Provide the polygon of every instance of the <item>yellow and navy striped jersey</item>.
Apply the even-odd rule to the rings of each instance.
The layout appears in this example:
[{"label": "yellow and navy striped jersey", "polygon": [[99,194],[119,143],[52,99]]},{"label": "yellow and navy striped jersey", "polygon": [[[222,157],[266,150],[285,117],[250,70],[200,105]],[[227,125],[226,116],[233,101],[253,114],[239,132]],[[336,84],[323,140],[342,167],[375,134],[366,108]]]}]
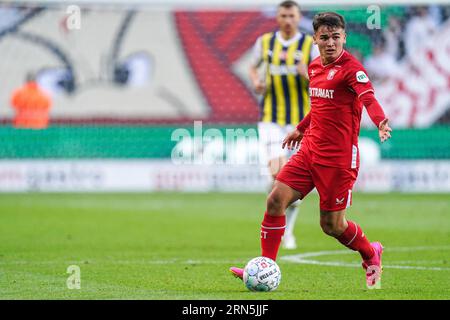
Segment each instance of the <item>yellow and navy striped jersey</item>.
[{"label": "yellow and navy striped jersey", "polygon": [[266,91],[261,102],[261,121],[277,123],[282,126],[291,124],[296,125],[305,117],[310,110],[310,101],[308,91],[308,80],[299,75],[296,66],[299,61],[309,65],[311,58],[311,53],[313,40],[312,36],[301,33],[297,39],[287,44],[282,42],[276,32],[265,33],[261,38],[262,60],[265,64],[265,74]]}]

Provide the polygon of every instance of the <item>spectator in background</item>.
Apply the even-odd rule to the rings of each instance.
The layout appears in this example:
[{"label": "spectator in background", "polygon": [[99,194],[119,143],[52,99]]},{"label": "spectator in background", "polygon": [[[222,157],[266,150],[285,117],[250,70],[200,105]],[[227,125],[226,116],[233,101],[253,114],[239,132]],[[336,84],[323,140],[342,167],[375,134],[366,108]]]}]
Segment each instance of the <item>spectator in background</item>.
[{"label": "spectator in background", "polygon": [[397,62],[395,58],[391,53],[386,50],[386,43],[384,39],[382,39],[376,42],[375,41],[372,55],[368,56],[364,62],[364,65],[367,71],[372,82],[377,83],[381,82],[387,79],[392,76],[396,72],[398,67]]},{"label": "spectator in background", "polygon": [[49,117],[49,112],[51,105],[51,99],[39,86],[35,80],[35,76],[32,74],[28,74],[26,82],[23,87],[16,90],[11,97],[11,103],[15,111],[15,116],[13,120],[13,124],[16,128],[39,129],[43,129],[48,127]]},{"label": "spectator in background", "polygon": [[19,21],[23,16],[20,9],[13,4],[5,3],[1,4],[0,5],[0,32],[1,32],[9,28]]},{"label": "spectator in background", "polygon": [[442,24],[443,22],[443,17],[442,6],[440,6],[436,4],[431,4],[428,8],[429,13],[430,17],[435,23],[438,26]]},{"label": "spectator in background", "polygon": [[347,48],[345,49],[349,52],[356,58],[360,61],[362,61],[364,56],[363,55],[361,51],[359,49],[355,48]]},{"label": "spectator in background", "polygon": [[404,41],[405,41],[406,56],[410,59],[413,57],[417,50],[424,47],[429,40],[431,35],[437,30],[437,22],[433,20],[432,16],[429,12],[428,7],[421,6],[416,8],[415,9],[415,13],[413,17],[407,22],[405,29]]},{"label": "spectator in background", "polygon": [[388,19],[388,27],[383,32],[383,36],[385,40],[385,46],[384,50],[398,61],[402,56],[400,49],[400,45],[403,40],[401,21],[395,16],[390,16]]},{"label": "spectator in background", "polygon": [[445,22],[450,16],[450,5],[445,5],[447,6],[441,6],[442,20],[442,22]]}]

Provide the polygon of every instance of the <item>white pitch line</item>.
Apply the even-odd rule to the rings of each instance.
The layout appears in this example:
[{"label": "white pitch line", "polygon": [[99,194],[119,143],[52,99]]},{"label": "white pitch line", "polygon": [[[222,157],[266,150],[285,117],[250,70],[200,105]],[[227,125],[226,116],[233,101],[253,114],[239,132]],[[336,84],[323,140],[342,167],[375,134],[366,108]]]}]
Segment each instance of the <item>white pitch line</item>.
[{"label": "white pitch line", "polygon": [[[113,258],[101,259],[87,259],[77,261],[73,260],[58,260],[36,261],[31,262],[26,260],[10,260],[0,261],[0,265],[26,265],[30,264],[49,265],[58,265],[75,264],[84,265],[86,260],[89,265],[122,264],[120,265],[166,265],[170,264],[189,265],[220,264],[241,265],[246,263],[246,259],[225,260],[211,259],[205,259],[199,260],[174,258],[164,259],[146,259],[126,260],[120,259],[114,260]],[[349,250],[334,250],[332,251],[324,251],[310,252],[280,257],[280,260],[294,263],[329,266],[348,267],[361,267],[361,264],[338,261],[321,261],[308,258],[322,256],[354,254],[356,252]],[[389,247],[384,249],[385,252],[400,252],[417,251],[450,250],[450,246],[420,246],[416,247]],[[409,266],[405,265],[383,265],[383,267],[393,269],[433,270],[440,271],[448,271],[450,268],[440,267]],[[403,264],[406,261],[398,261],[397,263]],[[425,262],[425,260],[421,260],[417,262]],[[409,262],[414,263],[414,261]]]},{"label": "white pitch line", "polygon": [[[294,263],[316,265],[330,266],[347,267],[361,267],[361,265],[357,263],[350,263],[335,261],[321,261],[308,258],[315,257],[333,255],[340,255],[351,254],[355,252],[348,250],[335,250],[333,251],[324,251],[310,252],[299,254],[280,257],[281,260],[290,262]],[[401,247],[387,248],[383,251],[394,252],[423,251],[424,250],[446,250],[450,249],[450,246],[432,246],[428,247],[424,246],[418,247]],[[383,263],[383,268],[394,269],[428,270],[441,271],[446,271],[450,270],[450,268],[442,267],[432,267],[416,266],[394,265],[384,265]]]},{"label": "white pitch line", "polygon": [[397,265],[398,264],[402,265],[409,264],[414,264],[416,265],[420,264],[425,265],[442,264],[443,260],[442,259],[440,260],[407,260],[395,261]]},{"label": "white pitch line", "polygon": [[10,260],[0,261],[0,265],[67,265],[71,264],[78,265],[108,265],[112,264],[121,265],[167,265],[171,264],[188,265],[216,264],[237,264],[235,265],[245,264],[245,259],[239,260],[216,260],[212,259],[204,260],[190,260],[192,259],[184,260],[178,259],[156,260],[110,260],[112,259],[104,260],[98,260],[88,259],[88,264],[85,263],[84,260],[76,261],[51,260],[47,261],[35,261],[31,262],[26,260]]}]

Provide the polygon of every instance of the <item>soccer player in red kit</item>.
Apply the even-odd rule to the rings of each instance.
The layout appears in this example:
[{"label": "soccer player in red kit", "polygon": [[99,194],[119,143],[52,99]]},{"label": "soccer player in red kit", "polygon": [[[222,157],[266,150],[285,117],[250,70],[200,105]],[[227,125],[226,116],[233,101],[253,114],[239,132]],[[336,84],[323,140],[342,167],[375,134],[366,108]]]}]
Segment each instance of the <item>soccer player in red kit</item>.
[{"label": "soccer player in red kit", "polygon": [[[359,161],[358,138],[363,104],[371,119],[378,129],[381,143],[390,138],[391,129],[381,107],[374,96],[374,90],[364,68],[351,54],[343,49],[346,41],[345,22],[341,15],[331,12],[316,14],[313,21],[314,41],[318,46],[321,55],[309,64],[308,73],[310,79],[309,90],[311,101],[311,111],[284,140],[282,146],[290,149],[300,147],[299,151],[289,160],[278,175],[273,189],[267,199],[267,207],[261,227],[261,238],[262,256],[276,260],[277,255],[286,222],[284,210],[297,199],[303,199],[315,186],[320,196],[320,224],[324,233],[335,238],[346,247],[359,252],[363,260],[362,265],[366,272],[366,283],[369,288],[378,287],[381,279],[381,259],[383,248],[380,242],[370,243],[359,225],[345,218],[346,209],[352,204],[352,189],[358,173]],[[229,270],[236,276],[242,278],[243,269],[233,267]]]}]

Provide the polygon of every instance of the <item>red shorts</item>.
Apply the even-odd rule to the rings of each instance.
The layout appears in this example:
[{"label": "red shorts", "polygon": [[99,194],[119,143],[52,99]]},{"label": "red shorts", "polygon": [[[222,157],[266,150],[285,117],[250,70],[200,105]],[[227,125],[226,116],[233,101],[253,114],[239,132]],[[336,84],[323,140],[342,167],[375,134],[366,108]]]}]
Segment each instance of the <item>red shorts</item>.
[{"label": "red shorts", "polygon": [[316,163],[312,163],[311,158],[311,154],[306,144],[302,144],[300,151],[291,157],[287,163],[283,167],[275,179],[300,192],[303,198],[315,187],[316,187],[320,197],[320,209],[326,211],[339,211],[349,207],[352,201],[352,189],[358,173],[358,169],[342,168],[324,166]]}]

